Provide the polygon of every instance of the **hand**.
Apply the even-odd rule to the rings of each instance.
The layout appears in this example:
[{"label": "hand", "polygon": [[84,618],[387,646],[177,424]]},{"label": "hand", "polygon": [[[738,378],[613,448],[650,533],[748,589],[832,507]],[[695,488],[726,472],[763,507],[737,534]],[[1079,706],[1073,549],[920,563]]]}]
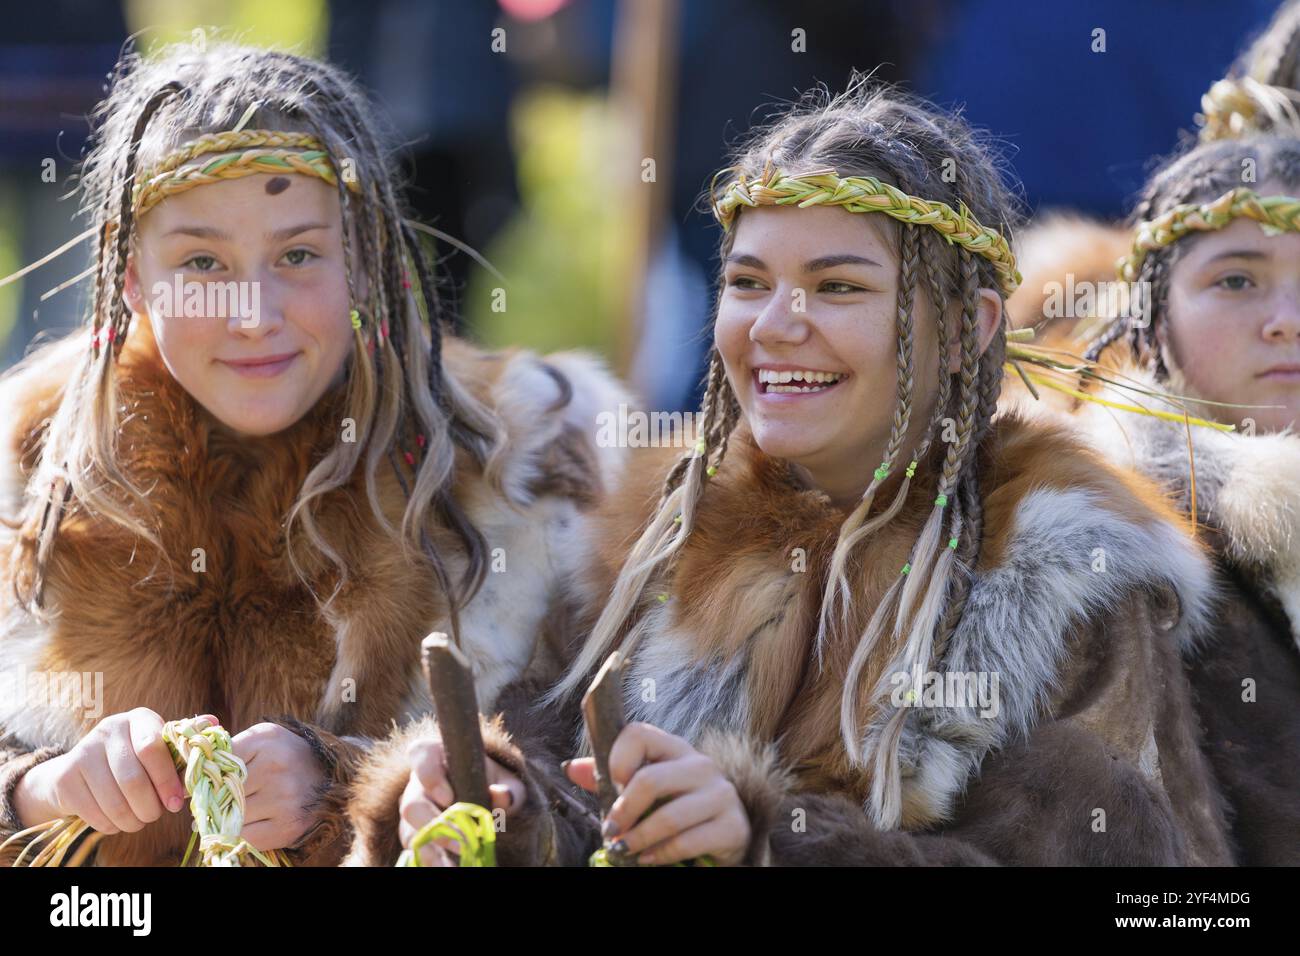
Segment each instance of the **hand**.
[{"label": "hand", "polygon": [[291,846],[299,840],[316,821],[315,813],[307,811],[325,777],[325,771],[304,738],[277,724],[264,722],[252,726],[232,738],[233,752],[247,764],[248,775],[245,785],[245,818],[241,835],[253,846],[264,852]]},{"label": "hand", "polygon": [[[620,794],[611,807],[601,832],[609,840],[618,839],[621,851],[637,857],[638,864],[663,866],[708,854],[719,865],[737,865],[744,857],[751,839],[751,826],[737,791],[710,758],[697,751],[685,740],[646,723],[627,724],[610,749],[609,774]],[[573,783],[596,793],[594,757],[571,760],[567,772]]]},{"label": "hand", "polygon": [[161,736],[164,722],[158,713],[143,707],[103,718],[69,752],[40,763],[24,774],[14,792],[15,806],[24,827],[75,814],[100,833],[136,832],[160,818],[165,810],[174,813],[185,807],[187,795],[168,747]]},{"label": "hand", "polygon": [[[457,800],[448,781],[442,742],[436,738],[425,738],[412,743],[408,749],[408,758],[411,769],[410,777],[399,804],[400,822],[399,835],[403,848],[409,849],[412,841],[419,830]],[[527,792],[523,782],[503,766],[490,758],[485,758],[491,805],[490,810],[503,809],[508,817],[525,804]],[[456,842],[441,836],[420,848],[420,863],[425,866],[455,866]]]}]

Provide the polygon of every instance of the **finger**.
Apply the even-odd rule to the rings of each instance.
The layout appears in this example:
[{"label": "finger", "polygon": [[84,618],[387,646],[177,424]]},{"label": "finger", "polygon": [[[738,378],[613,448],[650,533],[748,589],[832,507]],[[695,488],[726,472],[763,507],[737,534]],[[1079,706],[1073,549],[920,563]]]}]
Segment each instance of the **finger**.
[{"label": "finger", "polygon": [[132,721],[130,729],[130,739],[135,756],[151,783],[158,800],[171,812],[176,812],[183,808],[186,794],[170,751],[162,736],[161,727]]},{"label": "finger", "polygon": [[595,777],[595,760],[589,756],[568,761],[565,767],[566,773],[570,780],[578,786],[590,792],[595,793],[598,787]]},{"label": "finger", "polygon": [[608,814],[604,831],[607,838],[631,830],[659,799],[677,796],[706,785],[712,778],[712,764],[695,753],[689,757],[647,765],[638,770],[621,794],[613,803]]},{"label": "finger", "polygon": [[708,790],[688,792],[659,807],[619,836],[628,853],[639,853],[666,841],[719,815],[727,806],[721,795]]},{"label": "finger", "polygon": [[524,804],[526,800],[526,789],[521,781],[511,775],[505,774],[505,779],[489,785],[489,791],[492,807],[505,810],[508,814],[519,810]]},{"label": "finger", "polygon": [[707,855],[720,856],[729,852],[735,836],[730,826],[721,818],[716,817],[678,834],[672,838],[649,849],[638,856],[637,861],[641,865],[667,865]]},{"label": "finger", "polygon": [[400,806],[400,819],[414,829],[418,830],[436,817],[440,811],[437,806],[425,798],[424,792],[417,781],[414,792],[408,791],[409,795],[404,794]]},{"label": "finger", "polygon": [[618,788],[624,788],[643,764],[670,760],[693,751],[686,741],[650,724],[637,722],[628,725],[621,731],[610,750],[609,759],[610,777]]},{"label": "finger", "polygon": [[238,835],[260,851],[267,852],[287,846],[290,841],[287,837],[286,829],[280,820],[269,819],[263,819],[250,823],[246,822]]},{"label": "finger", "polygon": [[61,798],[60,805],[78,816],[98,832],[111,835],[121,832],[103,811],[79,769],[64,785],[67,789],[66,798]]},{"label": "finger", "polygon": [[441,741],[425,740],[412,745],[408,752],[412,773],[436,803],[443,807],[448,806],[455,801],[455,795],[446,777],[444,751]]},{"label": "finger", "polygon": [[105,754],[109,767],[121,793],[126,800],[132,816],[143,825],[157,820],[163,814],[163,805],[145,768],[136,755],[136,746],[130,725],[124,723],[117,726],[104,741]]},{"label": "finger", "polygon": [[126,798],[122,793],[109,765],[107,753],[102,750],[94,751],[89,762],[81,767],[81,775],[97,804],[103,813],[117,830],[127,832],[135,832],[143,826],[135,817]]},{"label": "finger", "polygon": [[455,866],[456,862],[446,850],[435,843],[431,842],[421,846],[419,852],[422,866],[441,867]]}]

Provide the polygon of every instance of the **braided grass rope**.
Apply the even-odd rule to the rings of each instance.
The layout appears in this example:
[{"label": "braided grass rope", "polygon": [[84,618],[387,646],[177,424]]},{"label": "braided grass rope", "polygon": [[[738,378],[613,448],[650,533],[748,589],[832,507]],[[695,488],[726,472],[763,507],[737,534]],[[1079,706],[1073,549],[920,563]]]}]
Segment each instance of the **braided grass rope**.
[{"label": "braided grass rope", "polygon": [[495,867],[495,823],[492,813],[484,807],[469,802],[459,802],[452,805],[419,830],[413,839],[410,847],[401,853],[396,867],[421,867],[419,849],[438,837],[446,837],[454,841],[459,848],[459,866],[464,867]]},{"label": "braided grass rope", "polygon": [[1208,203],[1179,205],[1152,220],[1142,222],[1136,226],[1132,252],[1118,261],[1116,266],[1119,279],[1130,282],[1136,281],[1148,254],[1153,250],[1167,246],[1191,232],[1213,231],[1223,228],[1235,219],[1243,217],[1256,221],[1267,235],[1300,231],[1300,199],[1283,195],[1262,197],[1250,189],[1238,187]]},{"label": "braided grass rope", "polygon": [[[248,767],[233,752],[231,737],[225,729],[201,716],[166,722],[162,733],[191,798],[190,807],[194,819],[191,837],[180,866],[187,866],[197,841],[200,851],[197,866],[245,866],[260,863],[267,866],[291,865],[281,849],[264,854],[240,837],[244,818],[244,785]],[[0,845],[0,852],[12,842],[35,836],[14,861],[13,866],[61,866],[70,846],[91,827],[76,816],[54,820],[16,833]],[[91,833],[68,865],[79,865],[104,835]],[[40,849],[26,862],[27,853]]]},{"label": "braided grass rope", "polygon": [[[296,173],[317,177],[332,185],[338,185],[337,172],[323,144],[310,134],[265,130],[237,130],[201,136],[169,154],[148,171],[138,175],[133,194],[133,203],[136,217],[142,216],[163,199],[197,186],[259,173]],[[362,190],[357,181],[344,178],[346,187],[355,194]],[[223,154],[201,162],[193,162],[197,157],[217,153]]]},{"label": "braided grass rope", "polygon": [[904,223],[932,226],[950,243],[959,245],[989,260],[993,265],[1004,293],[1010,295],[1022,282],[1015,258],[1005,237],[997,230],[981,225],[963,203],[956,212],[947,204],[910,195],[873,177],[839,177],[833,169],[820,169],[798,176],[789,176],[770,166],[758,180],[751,182],[741,176],[729,184],[714,204],[714,216],[725,230],[729,229],[740,206],[783,205],[795,204],[802,208],[814,205],[838,205],[851,212],[880,212]]}]

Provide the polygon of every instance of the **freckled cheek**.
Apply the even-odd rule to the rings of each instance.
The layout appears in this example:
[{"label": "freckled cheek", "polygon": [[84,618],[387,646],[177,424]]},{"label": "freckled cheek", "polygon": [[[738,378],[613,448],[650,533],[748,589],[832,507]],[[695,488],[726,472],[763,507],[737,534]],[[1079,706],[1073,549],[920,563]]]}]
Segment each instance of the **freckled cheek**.
[{"label": "freckled cheek", "polygon": [[1229,316],[1221,305],[1197,297],[1183,300],[1174,312],[1171,328],[1184,371],[1200,389],[1210,393],[1220,390],[1237,378],[1243,369],[1244,352],[1248,339],[1243,332],[1250,320],[1248,315],[1241,313]]},{"label": "freckled cheek", "polygon": [[724,302],[720,308],[715,326],[715,341],[731,381],[733,388],[742,399],[748,394],[748,379],[737,379],[743,372],[744,359],[749,345],[748,332],[753,323],[755,316],[751,313]]}]

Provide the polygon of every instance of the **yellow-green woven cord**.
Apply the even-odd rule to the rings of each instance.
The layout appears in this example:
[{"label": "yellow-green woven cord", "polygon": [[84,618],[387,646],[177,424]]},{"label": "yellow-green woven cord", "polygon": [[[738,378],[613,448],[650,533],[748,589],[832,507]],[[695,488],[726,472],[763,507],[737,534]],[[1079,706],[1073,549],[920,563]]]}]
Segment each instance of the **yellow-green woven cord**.
[{"label": "yellow-green woven cord", "polygon": [[873,177],[839,177],[833,169],[816,170],[797,176],[788,176],[770,166],[758,180],[751,182],[742,176],[733,181],[714,202],[714,214],[724,229],[729,229],[740,206],[781,205],[838,205],[851,212],[879,212],[908,224],[929,226],[937,230],[945,239],[989,260],[993,265],[1004,293],[1010,295],[1019,286],[1021,279],[1014,256],[1006,239],[998,230],[980,224],[963,203],[956,211],[944,203],[910,195]]},{"label": "yellow-green woven cord", "polygon": [[1250,189],[1239,187],[1208,203],[1179,205],[1154,219],[1140,223],[1135,230],[1132,252],[1117,262],[1117,274],[1122,280],[1132,282],[1137,280],[1147,255],[1154,250],[1169,245],[1191,232],[1219,230],[1237,218],[1246,218],[1256,221],[1268,235],[1300,231],[1300,199],[1283,195],[1262,197]]},{"label": "yellow-green woven cord", "polygon": [[439,837],[446,837],[455,842],[459,849],[459,866],[464,867],[495,867],[495,821],[491,812],[482,806],[466,802],[459,802],[452,805],[419,830],[413,839],[410,847],[402,852],[396,865],[406,867],[423,865],[420,861],[420,848]]}]

